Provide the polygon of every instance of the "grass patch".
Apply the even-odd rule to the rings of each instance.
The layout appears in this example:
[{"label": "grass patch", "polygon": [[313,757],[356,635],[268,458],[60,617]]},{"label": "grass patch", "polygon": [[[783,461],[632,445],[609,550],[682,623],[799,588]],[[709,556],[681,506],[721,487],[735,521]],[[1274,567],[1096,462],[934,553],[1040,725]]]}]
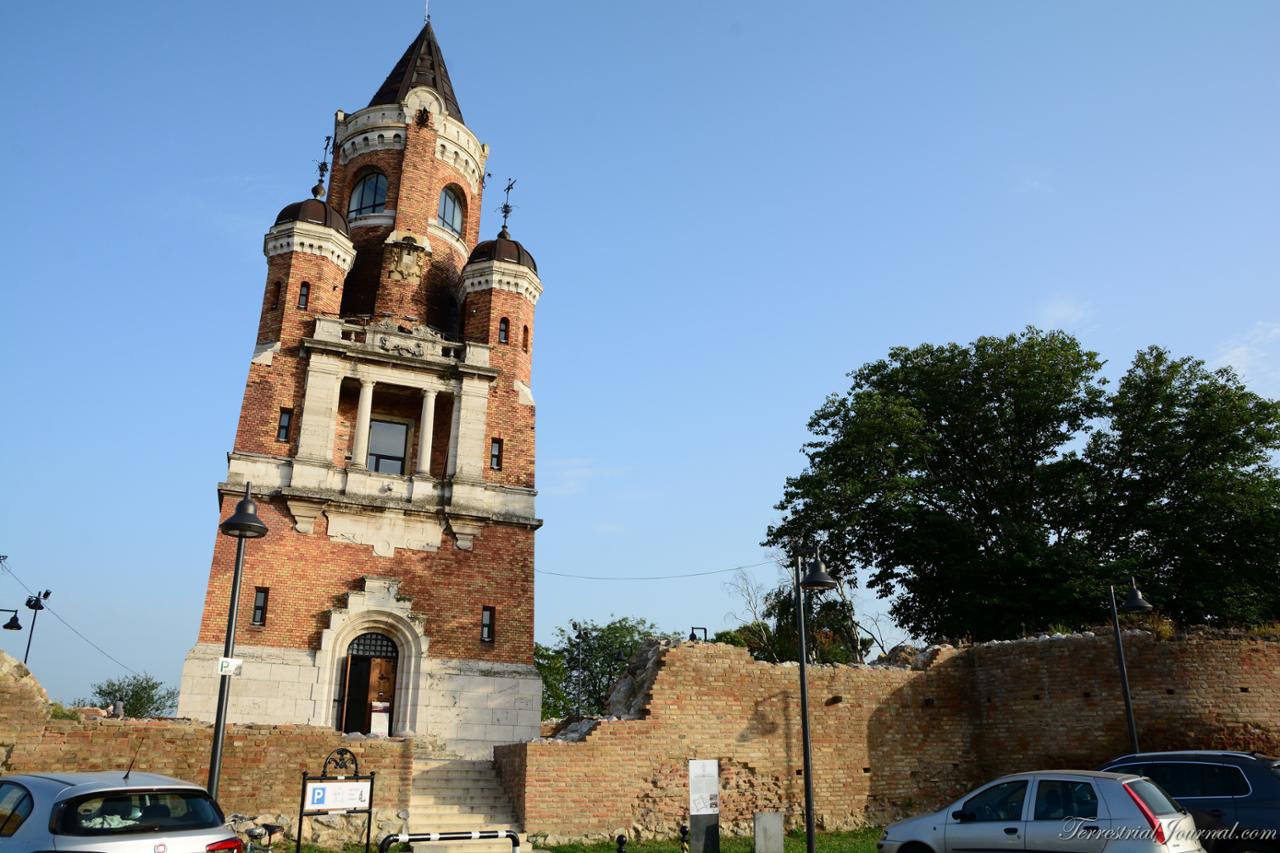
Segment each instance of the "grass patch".
[{"label": "grass patch", "polygon": [[[815,848],[823,853],[875,853],[876,844],[883,830],[879,827],[869,827],[845,832],[819,832],[815,838]],[[629,842],[626,847],[627,853],[680,853],[679,839],[664,840]],[[544,848],[556,853],[616,853],[616,844],[607,842],[602,843],[557,845]],[[754,839],[746,836],[722,836],[720,845],[722,853],[753,853]],[[793,830],[784,837],[784,853],[805,853],[805,838],[803,830]]]}]

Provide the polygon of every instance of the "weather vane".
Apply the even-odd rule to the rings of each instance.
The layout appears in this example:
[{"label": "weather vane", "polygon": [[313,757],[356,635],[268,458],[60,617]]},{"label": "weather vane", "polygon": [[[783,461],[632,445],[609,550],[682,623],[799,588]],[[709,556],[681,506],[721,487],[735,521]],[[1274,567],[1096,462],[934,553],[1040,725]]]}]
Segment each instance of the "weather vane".
[{"label": "weather vane", "polygon": [[504,204],[499,208],[503,215],[503,230],[507,230],[507,224],[509,216],[514,209],[510,202],[510,194],[516,183],[516,179],[510,179],[504,190],[505,196]]},{"label": "weather vane", "polygon": [[325,140],[323,154],[320,160],[314,161],[317,167],[318,175],[318,182],[312,189],[313,197],[320,198],[324,193],[325,188],[324,185],[325,177],[328,171],[328,157],[332,140],[332,136],[326,135]]}]

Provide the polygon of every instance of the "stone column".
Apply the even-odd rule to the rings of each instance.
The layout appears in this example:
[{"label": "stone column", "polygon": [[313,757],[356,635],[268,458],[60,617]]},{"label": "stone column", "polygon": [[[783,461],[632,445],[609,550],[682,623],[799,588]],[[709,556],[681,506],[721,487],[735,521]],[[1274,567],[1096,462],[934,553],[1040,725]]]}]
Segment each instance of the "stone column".
[{"label": "stone column", "polygon": [[361,378],[361,382],[351,467],[365,470],[368,456],[368,443],[370,427],[372,400],[375,382],[371,380]]},{"label": "stone column", "polygon": [[461,391],[461,380],[455,383],[452,399],[453,404],[451,430],[449,440],[449,447],[446,470],[446,477],[452,477],[456,474],[458,459],[458,446],[460,429],[462,396]]},{"label": "stone column", "polygon": [[430,458],[432,443],[437,391],[433,390],[424,390],[423,395],[418,435],[417,467],[416,475],[429,476],[430,470]]}]

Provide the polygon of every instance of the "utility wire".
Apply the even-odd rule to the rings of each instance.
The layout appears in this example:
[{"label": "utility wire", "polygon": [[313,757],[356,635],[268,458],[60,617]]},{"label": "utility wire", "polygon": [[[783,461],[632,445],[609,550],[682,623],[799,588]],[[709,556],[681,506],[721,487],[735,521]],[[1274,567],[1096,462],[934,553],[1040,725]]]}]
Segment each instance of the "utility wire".
[{"label": "utility wire", "polygon": [[[79,631],[62,617],[44,600],[44,609],[56,618],[67,628],[103,655],[124,669],[135,675],[140,675],[140,673],[115,658]],[[8,564],[6,556],[0,554],[0,566],[32,596],[37,595],[16,574]]]},{"label": "utility wire", "polygon": [[699,577],[727,573],[761,566],[774,563],[774,560],[766,560],[753,564],[743,565],[725,569],[691,573],[656,576],[598,576],[571,574],[542,570],[535,570],[536,574],[577,579],[612,581],[641,581],[677,579]]}]

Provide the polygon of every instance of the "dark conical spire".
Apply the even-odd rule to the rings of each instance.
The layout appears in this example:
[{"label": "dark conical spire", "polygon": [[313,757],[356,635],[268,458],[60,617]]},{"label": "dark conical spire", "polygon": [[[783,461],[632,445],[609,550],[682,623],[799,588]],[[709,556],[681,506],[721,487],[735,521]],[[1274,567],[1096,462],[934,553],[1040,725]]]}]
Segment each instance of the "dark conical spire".
[{"label": "dark conical spire", "polygon": [[448,114],[459,121],[463,119],[443,56],[429,20],[400,59],[371,100],[369,106],[401,103],[413,87],[424,86],[433,89],[444,99]]}]

